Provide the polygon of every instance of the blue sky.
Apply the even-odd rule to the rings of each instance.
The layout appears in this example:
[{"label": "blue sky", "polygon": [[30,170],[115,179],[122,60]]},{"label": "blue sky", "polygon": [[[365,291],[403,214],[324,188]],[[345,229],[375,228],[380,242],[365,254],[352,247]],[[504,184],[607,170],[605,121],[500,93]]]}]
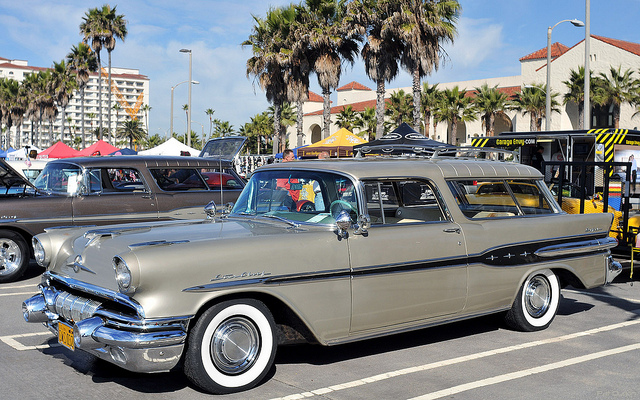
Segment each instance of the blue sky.
[{"label": "blue sky", "polygon": [[[122,3],[90,0],[77,1],[67,0],[0,0],[0,58],[27,60],[31,66],[50,67],[54,61],[61,61],[73,46],[81,40],[78,27],[86,10],[106,3],[117,6],[118,13],[125,16],[129,33],[124,43],[118,42],[113,53],[113,66],[138,69],[150,79],[150,134],[165,134],[169,131],[170,87],[188,79],[188,56],[179,52],[181,48],[193,49],[193,79],[201,82],[192,89],[192,130],[209,132],[209,121],[204,111],[209,108],[215,109],[214,117],[229,121],[236,129],[269,106],[262,91],[246,77],[246,60],[251,57],[250,48],[241,48],[240,43],[247,38],[253,25],[252,15],[264,16],[270,6],[286,5],[292,1],[276,0],[197,1],[193,0],[128,0]],[[426,79],[431,83],[520,75],[519,58],[546,46],[546,28],[563,19],[585,19],[585,0],[461,0],[462,9],[455,44],[446,47],[449,59],[439,70]],[[640,13],[640,0],[591,0],[591,34],[640,43],[637,29]],[[584,30],[566,23],[554,28],[552,41],[572,46],[584,38]],[[187,102],[187,85],[181,85],[174,91],[174,131],[184,131],[185,119],[181,106]],[[376,85],[367,78],[360,61],[352,67],[344,65],[341,86],[355,80],[373,89]],[[410,86],[410,77],[405,71],[387,88]],[[313,75],[311,90],[321,93]]]}]

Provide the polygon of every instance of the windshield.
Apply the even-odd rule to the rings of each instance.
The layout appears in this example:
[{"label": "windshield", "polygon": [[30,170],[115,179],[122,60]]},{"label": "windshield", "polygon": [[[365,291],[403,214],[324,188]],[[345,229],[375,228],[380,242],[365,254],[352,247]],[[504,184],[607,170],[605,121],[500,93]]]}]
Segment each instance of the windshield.
[{"label": "windshield", "polygon": [[341,210],[347,210],[354,221],[358,211],[357,202],[353,182],[344,176],[330,173],[309,171],[271,170],[257,172],[253,175],[238,199],[232,211],[232,215],[250,215],[285,218],[292,221],[321,224],[332,224],[336,222],[331,214],[335,215]]},{"label": "windshield", "polygon": [[78,189],[82,184],[82,170],[78,165],[67,163],[48,163],[39,176],[35,179],[34,185],[39,189],[47,192],[51,192],[71,194],[77,193]]}]

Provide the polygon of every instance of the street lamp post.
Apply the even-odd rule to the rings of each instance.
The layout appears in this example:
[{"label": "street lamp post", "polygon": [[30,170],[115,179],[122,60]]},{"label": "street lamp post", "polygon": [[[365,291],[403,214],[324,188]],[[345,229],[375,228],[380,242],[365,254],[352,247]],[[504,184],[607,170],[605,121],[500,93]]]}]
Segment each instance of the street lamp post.
[{"label": "street lamp post", "polygon": [[550,81],[551,73],[550,74],[551,66],[551,38],[552,32],[555,27],[561,23],[566,22],[571,22],[574,26],[579,27],[583,27],[584,23],[581,21],[576,19],[570,20],[566,19],[558,22],[552,27],[548,27],[547,36],[547,74],[546,78],[547,82],[546,87],[546,109],[545,130],[551,130],[551,85]]},{"label": "street lamp post", "polygon": [[591,112],[590,97],[590,0],[586,0],[585,9],[586,9],[585,14],[585,63],[584,88],[583,129],[589,130],[591,126],[591,120],[590,116]]},{"label": "street lamp post", "polygon": [[[190,82],[188,81],[183,81],[171,87],[171,98],[170,119],[170,135],[173,135],[173,115],[174,93],[174,89],[178,86],[185,83]],[[199,84],[199,82],[197,81],[191,81],[191,83],[195,84]]]},{"label": "street lamp post", "polygon": [[[189,53],[189,76],[188,83],[189,81],[188,100],[188,105],[187,116],[188,120],[187,122],[188,130],[190,131],[191,121],[191,115],[192,115],[191,111],[192,87],[191,83],[192,79],[192,51],[189,49],[180,49],[179,51],[183,53]],[[187,131],[187,146],[191,146],[190,132]]]}]

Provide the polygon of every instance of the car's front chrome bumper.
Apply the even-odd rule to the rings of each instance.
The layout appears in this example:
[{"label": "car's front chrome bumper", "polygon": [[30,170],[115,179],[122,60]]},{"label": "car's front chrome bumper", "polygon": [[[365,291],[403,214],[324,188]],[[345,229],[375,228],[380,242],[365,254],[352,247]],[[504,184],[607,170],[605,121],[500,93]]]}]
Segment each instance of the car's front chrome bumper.
[{"label": "car's front chrome bumper", "polygon": [[41,292],[23,302],[23,316],[27,322],[43,322],[54,334],[58,335],[58,326],[61,321],[73,327],[74,348],[85,351],[128,370],[136,372],[162,372],[170,370],[179,362],[187,335],[187,327],[190,317],[158,319],[140,319],[109,311],[103,308],[99,302],[41,285]]}]

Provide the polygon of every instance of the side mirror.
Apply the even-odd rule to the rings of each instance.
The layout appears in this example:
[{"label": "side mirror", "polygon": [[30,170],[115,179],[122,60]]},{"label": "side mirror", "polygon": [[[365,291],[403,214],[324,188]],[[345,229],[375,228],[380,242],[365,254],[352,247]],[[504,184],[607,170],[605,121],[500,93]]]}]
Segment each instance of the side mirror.
[{"label": "side mirror", "polygon": [[204,208],[204,211],[207,217],[207,219],[213,219],[216,215],[216,205],[214,201],[210,201]]},{"label": "side mirror", "polygon": [[234,203],[232,202],[227,202],[223,207],[221,212],[224,215],[230,214],[234,206]]},{"label": "side mirror", "polygon": [[338,234],[342,237],[346,237],[347,233],[347,231],[351,226],[351,219],[348,211],[344,210],[341,210],[336,219],[336,224],[338,228]]}]

